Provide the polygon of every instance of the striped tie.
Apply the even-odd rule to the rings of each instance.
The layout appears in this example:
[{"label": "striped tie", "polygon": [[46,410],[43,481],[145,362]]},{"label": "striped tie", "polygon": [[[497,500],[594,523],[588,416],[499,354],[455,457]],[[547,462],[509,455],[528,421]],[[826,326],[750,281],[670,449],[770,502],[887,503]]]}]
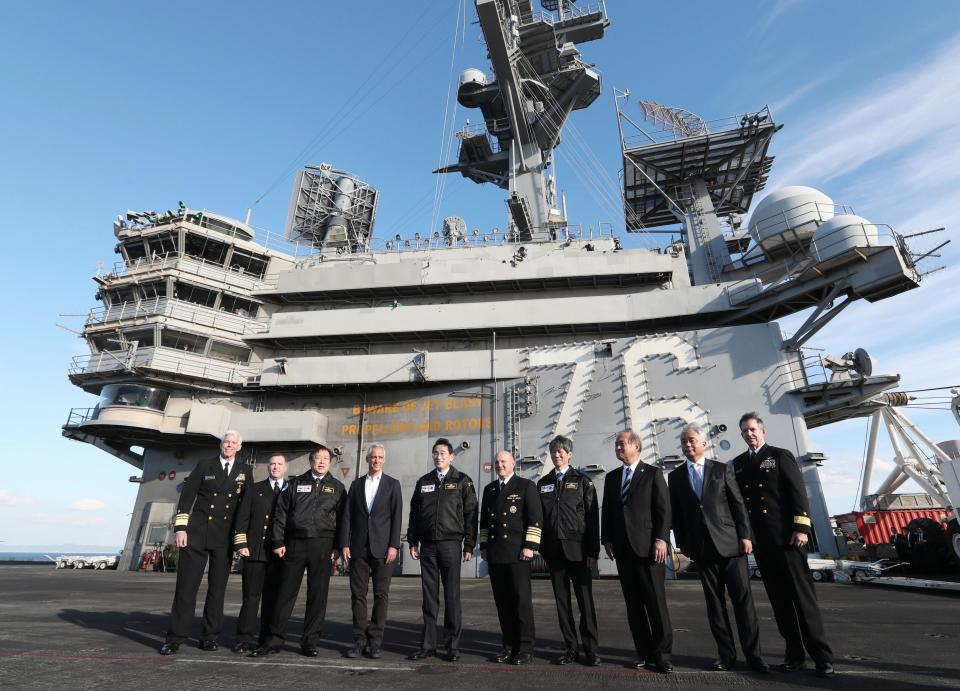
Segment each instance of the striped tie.
[{"label": "striped tie", "polygon": [[629,490],[630,484],[632,477],[632,468],[627,468],[624,478],[621,490],[621,495],[622,503],[626,504]]}]

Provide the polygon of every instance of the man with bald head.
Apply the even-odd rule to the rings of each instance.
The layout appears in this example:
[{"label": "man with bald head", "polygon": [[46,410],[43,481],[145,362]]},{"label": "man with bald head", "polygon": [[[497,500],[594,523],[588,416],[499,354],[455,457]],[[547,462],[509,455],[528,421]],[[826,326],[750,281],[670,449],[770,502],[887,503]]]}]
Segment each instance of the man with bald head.
[{"label": "man with bald head", "polygon": [[[368,472],[353,482],[348,493],[346,506],[340,526],[340,542],[343,546],[343,557],[349,562],[354,644],[344,656],[355,659],[364,653],[375,660],[380,658],[389,600],[389,590],[393,569],[399,553],[402,515],[402,495],[399,481],[383,472],[387,452],[382,444],[375,443],[370,446],[367,453]],[[369,618],[367,602],[368,583],[372,578],[374,602]]]},{"label": "man with bald head", "polygon": [[503,650],[493,658],[496,662],[517,665],[528,664],[532,661],[535,635],[530,577],[530,563],[541,542],[542,508],[534,482],[515,475],[515,459],[509,451],[501,450],[495,456],[495,469],[498,479],[485,486],[481,507],[480,530],[481,557],[488,563],[490,579],[502,632]]}]

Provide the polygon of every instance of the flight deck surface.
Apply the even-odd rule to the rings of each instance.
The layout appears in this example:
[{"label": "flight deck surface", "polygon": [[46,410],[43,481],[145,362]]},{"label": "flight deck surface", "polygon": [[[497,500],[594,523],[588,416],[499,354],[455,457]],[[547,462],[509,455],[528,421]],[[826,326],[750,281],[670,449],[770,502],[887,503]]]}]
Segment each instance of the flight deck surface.
[{"label": "flight deck surface", "polygon": [[[638,687],[699,689],[750,688],[820,688],[889,690],[960,688],[960,599],[955,595],[828,583],[816,585],[828,638],[834,650],[837,675],[833,680],[818,679],[811,668],[788,674],[775,671],[783,650],[761,582],[753,581],[765,657],[775,672],[763,676],[741,668],[728,672],[706,671],[717,654],[708,627],[700,584],[695,580],[667,581],[667,597],[674,630],[674,674],[666,676],[626,668],[633,656],[618,580],[605,578],[594,583],[603,666],[591,669],[578,664],[558,668],[549,662],[563,651],[549,579],[533,579],[537,640],[534,664],[512,668],[487,661],[500,647],[500,636],[489,583],[484,579],[462,581],[464,630],[459,663],[434,658],[415,663],[405,658],[418,648],[420,629],[420,580],[414,576],[394,578],[382,660],[349,660],[342,657],[352,642],[348,579],[333,577],[320,657],[307,659],[299,654],[299,633],[306,587],[300,594],[284,652],[264,660],[244,658],[229,651],[240,603],[240,576],[230,576],[220,651],[209,653],[198,650],[194,638],[172,657],[159,657],[173,594],[175,575],[116,571],[58,571],[50,566],[5,566],[0,571],[0,688],[176,689],[373,688],[413,689],[534,688],[568,689]],[[194,625],[194,636],[199,632],[199,616]]]}]

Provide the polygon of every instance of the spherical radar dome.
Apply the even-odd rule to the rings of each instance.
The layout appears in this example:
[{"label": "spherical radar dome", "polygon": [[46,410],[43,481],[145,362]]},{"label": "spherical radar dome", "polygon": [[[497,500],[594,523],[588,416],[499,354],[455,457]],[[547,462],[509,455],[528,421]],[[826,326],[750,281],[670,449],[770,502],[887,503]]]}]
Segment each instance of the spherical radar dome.
[{"label": "spherical radar dome", "polygon": [[867,220],[859,216],[851,214],[840,214],[822,223],[813,235],[812,248],[821,261],[839,255],[851,248],[874,247],[880,244],[878,228]]},{"label": "spherical radar dome", "polygon": [[795,236],[800,239],[809,238],[820,224],[834,216],[834,201],[822,192],[813,188],[804,186],[789,186],[775,190],[763,198],[757,205],[752,214],[748,227],[751,234],[759,242],[788,231],[792,231],[790,240]]}]

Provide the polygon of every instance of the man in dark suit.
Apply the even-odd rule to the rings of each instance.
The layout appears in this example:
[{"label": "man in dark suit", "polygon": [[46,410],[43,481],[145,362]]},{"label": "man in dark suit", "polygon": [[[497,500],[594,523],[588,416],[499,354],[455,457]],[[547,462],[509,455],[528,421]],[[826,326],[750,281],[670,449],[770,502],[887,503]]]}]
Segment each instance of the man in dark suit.
[{"label": "man in dark suit", "polygon": [[631,429],[617,434],[614,451],[622,466],[608,473],[605,480],[601,522],[602,541],[609,558],[615,559],[626,606],[628,621],[639,658],[632,666],[637,669],[645,668],[669,675],[673,670],[670,660],[672,645],[672,630],[665,597],[665,564],[671,517],[670,499],[667,485],[659,468],[645,465],[640,459],[641,439]]},{"label": "man in dark suit", "polygon": [[[280,559],[272,551],[269,542],[277,499],[284,487],[288,465],[286,457],[281,454],[273,454],[268,461],[268,478],[254,484],[250,491],[246,492],[237,513],[234,540],[234,547],[243,559],[242,566],[242,604],[237,624],[237,641],[232,651],[239,654],[249,653],[265,641],[275,605],[280,573]],[[261,610],[259,634],[256,647],[253,644],[258,611]]]},{"label": "man in dark suit", "polygon": [[475,487],[470,477],[451,465],[454,450],[448,439],[440,438],[435,441],[432,452],[435,469],[418,479],[411,499],[407,535],[411,557],[421,563],[422,604],[423,624],[420,648],[411,655],[411,659],[420,660],[435,655],[438,641],[437,620],[439,605],[439,588],[442,581],[444,594],[444,623],[447,658],[452,662],[458,661],[462,622],[460,595],[461,557],[464,563],[472,560],[477,537],[478,503]]},{"label": "man in dark suit", "polygon": [[754,553],[774,614],[778,629],[786,643],[785,658],[780,670],[789,672],[803,668],[805,647],[815,663],[817,676],[828,677],[833,676],[832,651],[826,640],[813,582],[807,562],[807,552],[812,526],[809,514],[809,505],[799,465],[790,451],[765,444],[763,421],[756,412],[743,414],[739,423],[742,436],[748,447],[748,451],[736,457],[732,463],[739,486],[746,503],[754,538]]},{"label": "man in dark suit", "polygon": [[287,624],[297,600],[305,570],[307,575],[307,597],[300,651],[307,657],[319,656],[319,643],[325,618],[332,563],[339,559],[341,545],[338,540],[338,531],[346,503],[346,491],[342,483],[330,473],[331,451],[322,445],[310,452],[310,470],[288,482],[277,503],[271,537],[272,550],[282,560],[280,581],[274,613],[269,626],[269,634],[263,644],[251,653],[250,657],[263,657],[279,652],[285,639]]},{"label": "man in dark suit", "polygon": [[578,660],[578,643],[571,602],[571,584],[575,595],[580,613],[580,630],[584,654],[584,664],[597,667],[600,663],[597,653],[597,624],[592,589],[592,571],[599,557],[600,543],[599,504],[594,486],[589,477],[570,466],[573,447],[572,441],[564,436],[557,436],[550,443],[549,448],[555,469],[542,477],[537,487],[543,509],[543,530],[540,552],[548,564],[557,607],[560,628],[564,639],[565,652],[553,662],[562,666]]},{"label": "man in dark suit", "polygon": [[763,673],[769,672],[769,666],[761,659],[758,624],[747,572],[747,555],[753,551],[748,514],[731,466],[705,459],[707,440],[705,433],[698,425],[690,424],[681,431],[681,451],[688,461],[670,472],[668,479],[673,519],[672,527],[681,551],[695,561],[704,593],[709,624],[718,648],[718,658],[713,664],[713,670],[727,671],[736,665],[736,652],[725,601],[725,591],[730,594],[742,649],[749,667]]},{"label": "man in dark suit", "polygon": [[179,557],[175,596],[165,643],[159,651],[162,656],[174,654],[189,635],[194,615],[198,590],[208,561],[207,589],[199,647],[206,651],[218,650],[217,638],[221,629],[225,592],[232,559],[231,535],[238,504],[252,483],[252,469],[235,457],[242,447],[242,438],[238,432],[230,430],[220,440],[220,458],[200,461],[185,481],[178,504],[174,527]]},{"label": "man in dark suit", "polygon": [[503,650],[493,658],[497,662],[518,665],[529,664],[533,658],[535,633],[530,576],[530,562],[541,541],[542,509],[534,482],[514,474],[515,461],[511,453],[501,450],[495,456],[495,468],[498,479],[488,484],[484,489],[481,507],[480,532],[481,557],[488,562],[490,579],[502,634]]},{"label": "man in dark suit", "polygon": [[[364,651],[371,658],[380,659],[389,599],[389,589],[393,567],[399,552],[402,515],[402,499],[400,482],[382,472],[385,461],[385,449],[380,443],[369,446],[367,455],[368,473],[354,481],[350,488],[340,530],[340,542],[343,546],[343,557],[349,562],[354,644],[344,655],[349,658],[358,658]],[[367,603],[368,583],[372,575],[374,604],[369,620]]]}]

